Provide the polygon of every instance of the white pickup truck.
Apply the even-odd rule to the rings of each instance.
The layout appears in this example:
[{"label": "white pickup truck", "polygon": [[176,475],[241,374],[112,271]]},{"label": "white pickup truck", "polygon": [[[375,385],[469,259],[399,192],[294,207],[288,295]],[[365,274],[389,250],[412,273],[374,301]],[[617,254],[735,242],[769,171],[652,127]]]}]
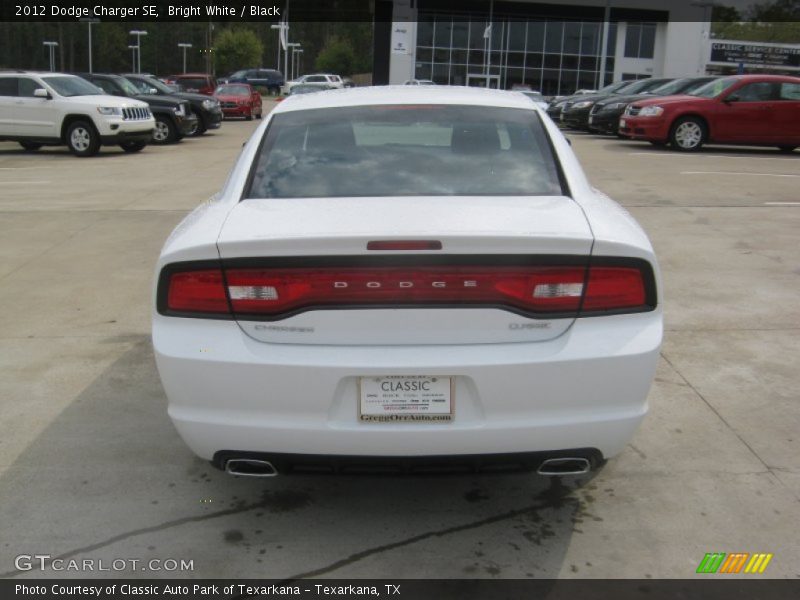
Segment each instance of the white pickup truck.
[{"label": "white pickup truck", "polygon": [[138,152],[152,140],[155,122],[147,103],[137,100],[106,95],[102,90],[79,77],[65,74],[18,71],[14,72],[0,72],[0,141],[17,141],[26,150],[35,151],[45,145],[66,145],[73,154],[80,157],[92,156],[98,152],[101,145],[118,145],[127,152]]}]

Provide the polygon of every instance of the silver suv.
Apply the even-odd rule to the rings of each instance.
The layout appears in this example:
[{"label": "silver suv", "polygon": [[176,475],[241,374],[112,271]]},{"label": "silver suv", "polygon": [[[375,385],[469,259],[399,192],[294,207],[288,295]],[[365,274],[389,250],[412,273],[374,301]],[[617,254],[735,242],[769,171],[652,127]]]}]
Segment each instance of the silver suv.
[{"label": "silver suv", "polygon": [[107,95],[99,88],[79,77],[56,73],[19,72],[0,72],[0,140],[18,141],[27,151],[36,151],[44,145],[66,145],[74,155],[84,157],[96,154],[101,145],[118,145],[127,152],[138,152],[152,140],[155,121],[147,104],[141,101]]}]

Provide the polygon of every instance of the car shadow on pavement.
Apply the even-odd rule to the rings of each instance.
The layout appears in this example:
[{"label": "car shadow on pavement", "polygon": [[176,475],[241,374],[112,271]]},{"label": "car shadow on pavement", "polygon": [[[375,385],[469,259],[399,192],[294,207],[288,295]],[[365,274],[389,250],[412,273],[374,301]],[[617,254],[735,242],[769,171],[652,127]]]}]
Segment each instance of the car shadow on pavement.
[{"label": "car shadow on pavement", "polygon": [[[125,336],[132,347],[95,380],[34,440],[0,478],[0,572],[1,577],[250,577],[255,578],[342,577],[417,578],[550,577],[578,572],[584,565],[567,564],[566,553],[574,535],[580,535],[582,522],[603,520],[591,514],[591,476],[550,479],[530,474],[479,476],[378,478],[364,477],[292,476],[263,479],[230,477],[191,454],[175,432],[166,414],[166,400],[157,374],[149,338]],[[38,553],[64,559],[83,559],[142,561],[101,572],[61,571],[15,571],[14,556]],[[152,559],[193,561],[189,573],[148,569]]]}]

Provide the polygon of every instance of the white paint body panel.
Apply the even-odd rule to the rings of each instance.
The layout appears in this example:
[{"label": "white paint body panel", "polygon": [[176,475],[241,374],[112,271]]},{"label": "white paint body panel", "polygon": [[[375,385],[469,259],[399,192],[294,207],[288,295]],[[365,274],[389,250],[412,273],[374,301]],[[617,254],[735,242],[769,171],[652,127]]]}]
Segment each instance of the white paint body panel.
[{"label": "white paint body panel", "polygon": [[[343,455],[442,455],[548,451],[573,448],[598,448],[606,458],[621,452],[647,411],[647,394],[654,375],[662,337],[661,306],[650,312],[564,320],[546,335],[510,331],[508,324],[514,320],[533,321],[498,309],[388,309],[310,312],[268,324],[314,326],[317,337],[310,343],[299,333],[242,328],[234,321],[179,318],[153,314],[153,342],[159,371],[169,400],[169,413],[182,437],[197,455],[210,460],[220,450]],[[661,283],[651,245],[641,228],[621,207],[591,188],[565,138],[548,118],[542,118],[569,185],[571,198],[424,198],[240,200],[245,179],[269,120],[260,126],[244,149],[221,193],[188,216],[166,242],[155,271],[172,262],[237,257],[366,254],[366,241],[373,239],[441,239],[446,254],[587,254],[644,258],[653,265],[659,292]],[[455,419],[450,423],[362,423],[357,420],[359,376],[436,375],[454,377]],[[515,107],[543,113],[525,97],[485,90],[400,86],[324,92],[288,99],[272,112],[376,103],[452,103]]]}]

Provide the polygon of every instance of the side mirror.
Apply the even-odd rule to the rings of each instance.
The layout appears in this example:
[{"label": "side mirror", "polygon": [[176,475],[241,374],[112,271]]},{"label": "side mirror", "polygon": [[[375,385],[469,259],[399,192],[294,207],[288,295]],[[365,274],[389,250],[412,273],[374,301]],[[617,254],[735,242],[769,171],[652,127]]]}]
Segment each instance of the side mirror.
[{"label": "side mirror", "polygon": [[738,102],[742,99],[741,98],[738,94],[734,93],[733,93],[729,95],[722,101],[727,104],[730,103]]},{"label": "side mirror", "polygon": [[153,87],[149,87],[147,91],[147,93],[152,95],[156,95],[158,92],[157,88]]},{"label": "side mirror", "polygon": [[33,95],[34,97],[39,98],[51,99],[52,98],[48,91],[46,89],[42,88],[38,88],[34,90]]}]

